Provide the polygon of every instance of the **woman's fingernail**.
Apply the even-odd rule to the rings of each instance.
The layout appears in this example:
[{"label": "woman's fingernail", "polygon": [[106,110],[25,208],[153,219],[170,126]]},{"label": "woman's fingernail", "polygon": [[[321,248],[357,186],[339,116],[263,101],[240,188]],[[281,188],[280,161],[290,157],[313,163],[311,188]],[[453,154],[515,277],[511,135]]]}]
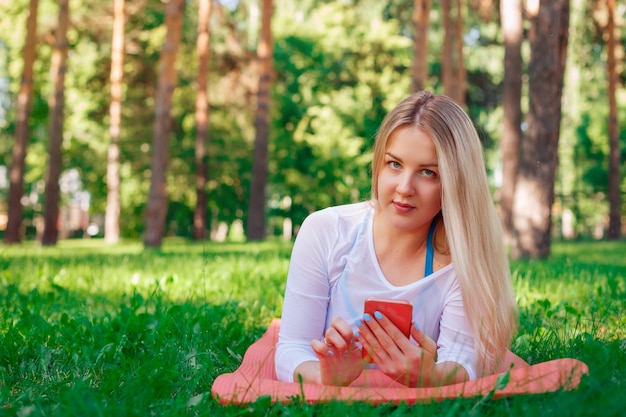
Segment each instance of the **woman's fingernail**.
[{"label": "woman's fingernail", "polygon": [[416,330],[419,330],[419,326],[417,322],[415,320],[414,322],[414,326]]},{"label": "woman's fingernail", "polygon": [[355,330],[354,333],[355,338],[361,337],[360,336],[360,332],[357,330]]},{"label": "woman's fingernail", "polygon": [[355,323],[357,327],[361,327],[363,324],[363,323],[361,319],[357,319],[355,322]]},{"label": "woman's fingernail", "polygon": [[381,313],[378,311],[377,310],[374,314],[374,315],[377,320],[381,320],[383,317],[382,313]]},{"label": "woman's fingernail", "polygon": [[363,319],[367,322],[370,322],[372,318],[370,314],[366,313],[363,315]]}]

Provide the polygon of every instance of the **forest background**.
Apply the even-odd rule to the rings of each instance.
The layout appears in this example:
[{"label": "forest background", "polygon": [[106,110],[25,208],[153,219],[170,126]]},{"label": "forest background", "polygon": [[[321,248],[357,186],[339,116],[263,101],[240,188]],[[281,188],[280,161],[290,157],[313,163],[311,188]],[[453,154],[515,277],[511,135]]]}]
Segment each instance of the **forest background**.
[{"label": "forest background", "polygon": [[[507,25],[503,15],[506,5],[517,4],[521,17],[519,100],[521,118],[517,126],[523,142],[536,142],[530,157],[554,166],[553,181],[548,181],[542,203],[549,208],[543,233],[558,238],[587,238],[620,237],[624,213],[620,203],[626,187],[623,177],[626,143],[626,100],[624,64],[626,4],[612,0],[505,1],[479,0],[431,2],[422,0],[315,0],[280,2],[245,0],[216,1],[146,0],[105,2],[90,0],[0,0],[0,212],[7,213],[11,202],[9,170],[15,163],[16,137],[19,133],[19,96],[24,88],[27,44],[36,45],[29,90],[32,97],[24,162],[19,238],[55,243],[58,237],[103,236],[111,189],[111,148],[115,144],[119,187],[119,237],[146,239],[146,246],[159,246],[162,236],[257,240],[269,235],[291,238],[306,215],[321,207],[364,200],[370,196],[370,164],[372,140],[384,115],[411,91],[425,89],[454,96],[467,110],[480,132],[495,200],[500,203],[509,160],[503,151],[504,140]],[[59,187],[53,237],[46,241],[44,224],[51,167],[57,166]],[[547,91],[532,79],[543,67],[561,64],[563,90]],[[123,7],[122,73],[114,76],[116,9]],[[159,192],[163,202],[152,217],[163,216],[162,227],[149,242],[151,203]],[[557,117],[557,127],[543,136],[534,134],[541,111]],[[551,63],[558,51],[540,54],[532,50],[556,37],[566,61]],[[250,218],[259,210],[262,232],[250,237]],[[206,92],[206,122],[199,124],[199,92]],[[66,45],[67,61],[55,74],[54,57]],[[34,3],[37,8],[34,36],[29,39],[27,27]],[[197,208],[205,208],[200,233],[194,224]],[[55,131],[60,131],[58,162],[53,164]],[[156,168],[162,169],[165,192],[155,183]],[[111,85],[118,85],[119,121],[112,106],[116,93]],[[538,14],[543,7],[549,20],[543,32]],[[205,43],[206,68],[199,59],[201,38]],[[560,104],[547,109],[532,103],[552,103],[555,93]],[[518,145],[516,157],[523,172],[523,145]],[[559,70],[547,83],[559,85]],[[525,255],[546,256],[540,248]],[[427,3],[426,18],[416,12]],[[156,162],[159,145],[164,159]],[[416,68],[423,74],[416,84]],[[549,154],[552,145],[559,153]]]}]

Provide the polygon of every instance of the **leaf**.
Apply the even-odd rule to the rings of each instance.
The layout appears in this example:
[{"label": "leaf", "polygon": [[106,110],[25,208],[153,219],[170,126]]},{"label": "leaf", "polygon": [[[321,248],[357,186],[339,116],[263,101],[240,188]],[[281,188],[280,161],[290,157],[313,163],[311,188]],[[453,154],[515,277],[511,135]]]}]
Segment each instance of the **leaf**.
[{"label": "leaf", "polygon": [[575,308],[568,304],[565,305],[565,310],[567,313],[577,317],[580,316],[580,312]]},{"label": "leaf", "polygon": [[496,390],[501,390],[505,388],[508,384],[510,380],[510,371],[507,371],[507,372],[500,375],[497,379],[495,387]]},{"label": "leaf", "polygon": [[226,347],[226,349],[231,356],[239,361],[243,360],[242,359],[242,356],[239,354],[233,351],[230,347]]},{"label": "leaf", "polygon": [[112,349],[114,345],[113,343],[109,343],[101,348],[99,353],[95,361],[96,366],[99,362],[100,362],[104,355]]},{"label": "leaf", "polygon": [[188,408],[194,407],[201,403],[204,399],[205,395],[205,393],[201,393],[194,396],[193,396],[188,400],[187,405]]}]

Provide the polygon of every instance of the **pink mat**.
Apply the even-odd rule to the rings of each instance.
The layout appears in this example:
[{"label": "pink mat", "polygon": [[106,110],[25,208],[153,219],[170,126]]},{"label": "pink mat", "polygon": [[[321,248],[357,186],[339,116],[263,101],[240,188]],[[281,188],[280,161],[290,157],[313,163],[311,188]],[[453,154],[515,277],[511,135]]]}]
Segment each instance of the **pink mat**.
[{"label": "pink mat", "polygon": [[[335,401],[361,401],[375,404],[384,403],[405,403],[410,404],[462,397],[484,396],[493,391],[500,375],[492,375],[464,383],[441,387],[417,388],[409,388],[392,380],[376,369],[366,369],[361,376],[348,387],[325,386],[282,382],[276,379],[274,364],[274,353],[280,326],[280,319],[274,319],[265,334],[248,348],[240,366],[235,372],[223,374],[217,377],[212,386],[212,395],[222,404],[243,404],[254,402],[259,396],[269,396],[273,402],[289,402],[298,397],[308,403]],[[588,373],[587,365],[575,359],[566,358],[530,365],[509,351],[503,372],[507,371],[512,364],[508,383],[504,388],[494,390],[493,399],[514,395],[553,392],[560,390],[571,390],[577,388],[583,375]]]}]

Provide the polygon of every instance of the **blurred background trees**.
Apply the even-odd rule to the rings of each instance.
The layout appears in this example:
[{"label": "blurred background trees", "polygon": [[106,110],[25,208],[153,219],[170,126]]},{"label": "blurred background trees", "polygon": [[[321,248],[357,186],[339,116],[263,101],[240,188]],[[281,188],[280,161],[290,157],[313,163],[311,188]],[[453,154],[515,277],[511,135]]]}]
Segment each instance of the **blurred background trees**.
[{"label": "blurred background trees", "polygon": [[[254,144],[258,133],[259,76],[264,64],[256,57],[266,3],[258,0],[212,0],[208,23],[202,24],[201,0],[185,1],[176,58],[171,62],[176,80],[165,89],[171,94],[171,107],[165,112],[156,111],[164,104],[159,82],[159,59],[167,52],[166,3],[155,0],[114,1],[70,0],[71,14],[67,35],[68,53],[63,92],[65,100],[61,145],[57,225],[59,238],[108,235],[107,240],[116,241],[114,221],[105,230],[105,218],[117,212],[119,237],[148,238],[148,228],[156,232],[146,246],[158,246],[163,236],[221,239],[245,239],[252,210],[263,213],[259,238],[277,236],[292,237],[306,214],[322,207],[367,199],[370,194],[369,165],[373,138],[384,114],[411,91],[425,89],[456,96],[480,129],[496,203],[500,203],[510,245],[520,236],[513,226],[513,202],[520,166],[536,160],[553,173],[540,188],[548,193],[534,208],[543,211],[541,237],[533,240],[535,247],[520,256],[547,257],[538,241],[555,238],[596,238],[620,236],[624,211],[620,206],[626,185],[622,175],[626,153],[626,100],[624,64],[626,5],[612,0],[558,0],[569,6],[566,48],[562,95],[542,102],[550,93],[534,85],[531,67],[557,57],[533,53],[531,5],[547,7],[557,2],[476,0],[433,2],[426,0],[305,0],[297,2],[274,2],[271,24],[271,81],[268,98],[266,185],[253,183]],[[43,238],[49,162],[54,84],[50,76],[59,24],[59,2],[52,0],[0,0],[0,210],[5,243]],[[552,151],[541,138],[529,155],[519,149],[533,134],[533,114],[547,116],[530,108],[532,96],[552,111],[560,101],[558,129],[552,125]],[[155,181],[154,154],[159,151],[152,140],[163,134],[165,164],[159,182],[164,195],[159,206],[163,227],[159,231],[148,221],[151,181]],[[199,36],[209,38],[206,67],[200,59]],[[263,186],[264,197],[250,207],[251,193]],[[553,34],[548,27],[535,43],[544,47]],[[23,174],[15,177],[8,172],[20,172],[20,159],[24,159]],[[206,124],[197,115],[207,114]],[[206,102],[206,112],[197,106]]]}]

